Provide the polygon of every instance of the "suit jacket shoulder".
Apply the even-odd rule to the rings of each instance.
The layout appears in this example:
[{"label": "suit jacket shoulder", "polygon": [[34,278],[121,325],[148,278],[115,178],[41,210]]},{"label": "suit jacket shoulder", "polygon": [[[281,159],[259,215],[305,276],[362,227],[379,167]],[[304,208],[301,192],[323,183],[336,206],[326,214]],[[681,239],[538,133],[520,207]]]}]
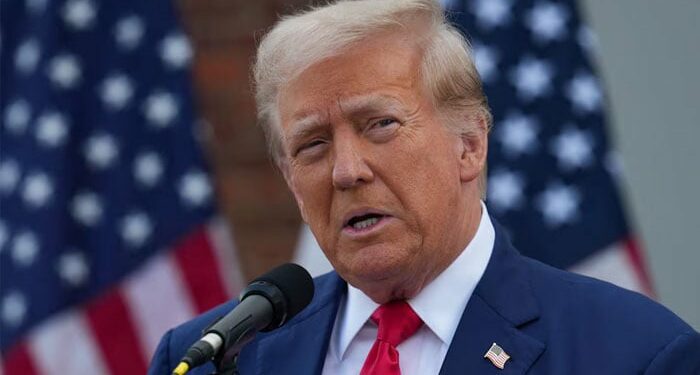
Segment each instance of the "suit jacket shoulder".
[{"label": "suit jacket shoulder", "polygon": [[[696,332],[668,309],[645,296],[602,281],[554,269],[531,259],[523,258],[530,270],[535,300],[542,307],[538,324],[523,329],[550,343],[541,360],[550,366],[566,370],[585,367],[598,373],[662,373],[695,374],[700,373],[700,338]],[[561,350],[573,342],[577,342],[580,348],[576,350]],[[586,353],[597,356],[598,360],[592,361],[586,357]],[[670,358],[683,352],[686,353],[676,360]],[[663,367],[664,371],[654,370],[654,367]],[[689,370],[682,370],[687,363]],[[674,350],[678,353],[669,356]]]},{"label": "suit jacket shoulder", "polygon": [[[479,319],[489,315],[499,316],[502,321],[487,329],[494,333],[498,324],[515,329],[514,337],[523,336],[533,340],[529,348],[541,348],[536,359],[530,359],[530,364],[520,362],[521,367],[531,367],[523,372],[554,374],[611,374],[668,373],[691,374],[700,373],[700,335],[669,310],[643,295],[629,291],[599,280],[559,270],[518,254],[508,241],[502,229],[495,224],[497,233],[493,254],[486,272],[465,311],[465,315],[480,304],[486,305]],[[514,345],[514,350],[520,350],[519,345]],[[533,357],[537,351],[530,350]]]}]

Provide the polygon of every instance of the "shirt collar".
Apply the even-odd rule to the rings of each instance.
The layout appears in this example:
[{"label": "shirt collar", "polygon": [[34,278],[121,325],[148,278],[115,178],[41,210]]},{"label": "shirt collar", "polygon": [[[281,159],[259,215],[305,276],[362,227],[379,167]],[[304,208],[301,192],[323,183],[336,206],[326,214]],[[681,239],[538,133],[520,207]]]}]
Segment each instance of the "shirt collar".
[{"label": "shirt collar", "polygon": [[[408,302],[430,330],[437,335],[444,344],[450,344],[467,303],[483,274],[490,258],[495,240],[495,231],[485,205],[481,202],[482,212],[479,226],[474,237],[453,263],[424,288],[419,294]],[[348,284],[348,292],[341,304],[337,328],[336,354],[338,358],[342,359],[351,342],[379,305],[358,289]]]}]

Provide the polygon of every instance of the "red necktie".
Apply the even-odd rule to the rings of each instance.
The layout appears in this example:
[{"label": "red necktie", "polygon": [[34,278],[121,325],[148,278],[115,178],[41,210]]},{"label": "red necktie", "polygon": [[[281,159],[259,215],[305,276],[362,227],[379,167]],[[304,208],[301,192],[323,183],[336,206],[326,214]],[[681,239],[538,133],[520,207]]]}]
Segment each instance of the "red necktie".
[{"label": "red necktie", "polygon": [[378,326],[378,333],[377,338],[372,347],[361,370],[360,375],[400,375],[401,371],[399,365],[399,353],[397,349],[398,345],[411,336],[421,327],[422,323],[420,318],[405,301],[396,301],[382,305],[372,314],[371,318]]}]

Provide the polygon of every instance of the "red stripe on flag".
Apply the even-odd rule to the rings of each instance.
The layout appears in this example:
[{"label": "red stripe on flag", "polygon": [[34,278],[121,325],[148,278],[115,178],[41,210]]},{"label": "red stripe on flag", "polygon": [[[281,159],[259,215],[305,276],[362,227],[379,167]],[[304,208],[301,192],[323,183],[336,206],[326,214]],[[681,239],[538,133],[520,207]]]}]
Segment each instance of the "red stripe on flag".
[{"label": "red stripe on flag", "polygon": [[656,296],[651,277],[646,264],[645,258],[637,240],[633,238],[628,238],[624,243],[624,247],[639,279],[643,289],[646,295],[652,297],[656,297]]},{"label": "red stripe on flag", "polygon": [[113,289],[87,304],[85,310],[87,320],[91,328],[92,334],[98,343],[107,366],[113,374],[141,374],[146,372],[147,366],[132,317],[128,310],[123,297],[117,290]]},{"label": "red stripe on flag", "polygon": [[178,264],[198,312],[202,312],[210,309],[224,302],[228,299],[222,275],[217,264],[217,258],[213,246],[204,229],[199,229],[177,244],[173,253],[175,259]]},{"label": "red stripe on flag", "polygon": [[39,373],[34,364],[30,353],[24,343],[20,343],[13,346],[2,358],[2,372],[7,375],[37,375]]}]

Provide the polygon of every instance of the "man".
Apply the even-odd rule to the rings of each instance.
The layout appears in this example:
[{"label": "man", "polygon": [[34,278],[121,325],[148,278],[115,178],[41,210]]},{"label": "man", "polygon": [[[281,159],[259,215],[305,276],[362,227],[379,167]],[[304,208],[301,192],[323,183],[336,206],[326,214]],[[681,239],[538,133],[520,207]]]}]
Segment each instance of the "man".
[{"label": "man", "polygon": [[[280,329],[261,335],[241,352],[238,363],[241,374],[495,374],[691,374],[700,372],[700,335],[666,309],[644,297],[595,280],[556,270],[517,254],[482,202],[490,114],[465,40],[446,21],[436,2],[424,0],[342,1],[282,20],[263,40],[258,51],[255,73],[258,110],[273,156],[296,199],[301,213],[336,271],[317,279],[314,299],[306,309]],[[231,302],[165,334],[151,365],[151,374],[169,374],[189,346],[198,339],[203,328],[235,306]],[[211,365],[191,373],[211,373]]]}]

